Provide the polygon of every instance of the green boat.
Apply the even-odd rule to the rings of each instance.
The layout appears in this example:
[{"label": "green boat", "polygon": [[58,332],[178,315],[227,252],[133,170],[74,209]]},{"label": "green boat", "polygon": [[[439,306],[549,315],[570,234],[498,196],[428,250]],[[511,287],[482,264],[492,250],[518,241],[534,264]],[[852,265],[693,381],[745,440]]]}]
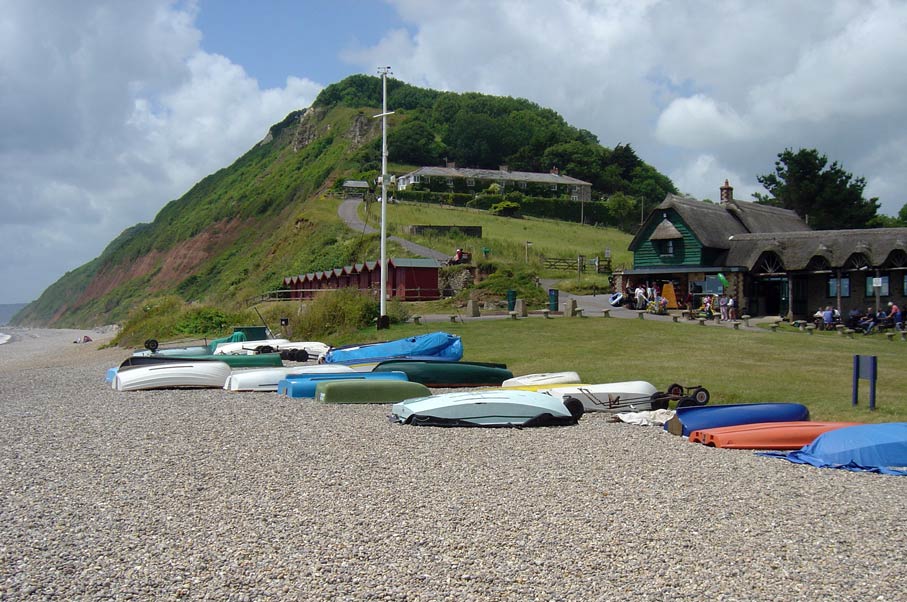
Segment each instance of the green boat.
[{"label": "green boat", "polygon": [[121,367],[131,365],[143,365],[157,363],[188,361],[218,361],[228,364],[231,368],[248,367],[278,367],[283,366],[280,353],[265,353],[267,354],[243,355],[216,355],[212,354],[194,355],[190,354],[184,355],[176,355],[172,354],[164,355],[155,354],[142,356],[132,356],[125,361]]},{"label": "green boat", "polygon": [[336,380],[320,382],[316,385],[315,400],[323,403],[346,404],[394,403],[409,399],[423,397],[431,395],[431,391],[424,385],[409,381],[387,380]]},{"label": "green boat", "polygon": [[398,359],[383,361],[375,366],[373,372],[400,371],[405,373],[409,381],[420,383],[428,387],[443,388],[498,386],[504,381],[513,377],[512,372],[503,364],[478,362],[434,361]]}]

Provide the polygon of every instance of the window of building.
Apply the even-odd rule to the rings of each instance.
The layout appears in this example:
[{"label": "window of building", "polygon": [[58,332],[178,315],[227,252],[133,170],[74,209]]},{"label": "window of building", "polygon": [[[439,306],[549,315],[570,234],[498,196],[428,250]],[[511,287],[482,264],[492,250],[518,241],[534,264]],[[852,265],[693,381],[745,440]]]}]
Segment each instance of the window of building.
[{"label": "window of building", "polygon": [[473,178],[467,178],[466,182],[467,186],[471,188],[475,186],[475,179]]},{"label": "window of building", "polygon": [[550,188],[552,191],[556,191],[557,189],[557,184],[551,184]]},{"label": "window of building", "polygon": [[840,279],[840,281],[834,277],[829,277],[827,283],[827,297],[832,298],[837,298],[838,294],[838,288],[840,285],[840,296],[843,298],[850,297],[850,276],[845,276]]},{"label": "window of building", "polygon": [[453,179],[448,177],[447,180],[447,184],[449,187],[453,187]]},{"label": "window of building", "polygon": [[656,249],[660,256],[673,256],[675,248],[673,240],[660,240],[656,242]]},{"label": "window of building", "polygon": [[571,198],[572,201],[578,201],[579,199],[578,195],[576,193],[572,193],[570,198]]},{"label": "window of building", "polygon": [[524,189],[527,187],[527,182],[525,181],[520,181],[519,184],[519,188]]},{"label": "window of building", "polygon": [[417,174],[413,176],[413,183],[420,183],[421,181],[421,176]]},{"label": "window of building", "polygon": [[[889,276],[886,275],[879,277],[881,281],[880,296],[885,297],[890,296],[889,280]],[[877,277],[871,276],[866,276],[866,288],[865,297],[875,297],[874,279]]]}]

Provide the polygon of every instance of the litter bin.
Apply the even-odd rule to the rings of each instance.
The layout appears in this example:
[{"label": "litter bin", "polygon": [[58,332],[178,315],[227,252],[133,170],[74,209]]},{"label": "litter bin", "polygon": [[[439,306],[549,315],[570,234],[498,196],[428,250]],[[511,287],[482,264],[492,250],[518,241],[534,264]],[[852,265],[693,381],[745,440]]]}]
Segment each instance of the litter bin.
[{"label": "litter bin", "polygon": [[559,293],[558,289],[548,289],[548,300],[549,298],[548,309],[551,311],[557,311],[559,306]]},{"label": "litter bin", "polygon": [[514,311],[515,309],[517,292],[514,290],[507,290],[506,295],[508,311]]}]

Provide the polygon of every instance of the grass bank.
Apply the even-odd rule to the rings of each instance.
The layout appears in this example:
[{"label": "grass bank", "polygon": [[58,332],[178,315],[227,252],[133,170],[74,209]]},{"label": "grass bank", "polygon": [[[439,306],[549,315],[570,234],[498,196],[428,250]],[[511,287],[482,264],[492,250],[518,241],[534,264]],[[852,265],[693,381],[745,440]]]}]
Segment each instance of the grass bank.
[{"label": "grass bank", "polygon": [[[660,390],[675,382],[685,385],[702,385],[710,391],[713,403],[774,402],[799,402],[809,406],[813,420],[842,420],[880,422],[907,420],[907,376],[903,359],[907,344],[887,341],[881,336],[853,339],[835,336],[819,337],[798,333],[738,331],[722,328],[663,322],[586,317],[581,319],[540,319],[479,321],[451,324],[395,325],[389,332],[366,329],[333,344],[392,339],[440,329],[463,337],[465,360],[505,362],[514,374],[574,370],[588,383],[633,380],[648,380]],[[854,354],[878,356],[879,372],[875,413],[868,410],[868,383],[862,380],[860,402],[856,409],[851,407],[852,363]]]}]

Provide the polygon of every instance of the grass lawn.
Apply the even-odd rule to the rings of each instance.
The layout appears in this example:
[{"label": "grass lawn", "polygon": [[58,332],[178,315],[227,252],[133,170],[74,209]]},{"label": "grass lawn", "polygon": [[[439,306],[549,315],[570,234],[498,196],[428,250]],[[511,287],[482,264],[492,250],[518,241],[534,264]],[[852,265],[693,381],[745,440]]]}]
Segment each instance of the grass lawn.
[{"label": "grass lawn", "polygon": [[[809,407],[812,419],[875,422],[907,421],[907,372],[904,359],[907,343],[888,341],[881,335],[851,339],[838,336],[811,336],[798,332],[738,331],[722,328],[664,322],[589,317],[578,319],[563,318],[483,321],[397,325],[388,331],[365,330],[336,344],[392,339],[439,330],[462,336],[465,351],[464,360],[505,362],[514,374],[576,370],[585,383],[646,380],[662,391],[673,383],[704,386],[711,394],[710,404],[754,402],[799,402]],[[868,381],[860,381],[859,405],[855,408],[851,405],[853,355],[878,355],[879,374],[875,412],[868,411]]]}]

